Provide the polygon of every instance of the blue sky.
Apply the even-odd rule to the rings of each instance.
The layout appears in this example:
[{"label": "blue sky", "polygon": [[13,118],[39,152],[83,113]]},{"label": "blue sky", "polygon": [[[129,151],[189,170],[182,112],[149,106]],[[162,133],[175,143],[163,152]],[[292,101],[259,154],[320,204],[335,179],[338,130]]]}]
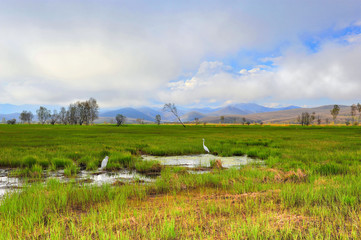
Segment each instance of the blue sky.
[{"label": "blue sky", "polygon": [[189,1],[34,1],[1,1],[0,18],[0,103],[25,104],[64,105],[74,101],[95,97],[103,108],[128,106],[161,105],[166,102],[172,102],[184,106],[220,106],[232,103],[253,102],[268,106],[317,106],[327,104],[350,104],[360,102],[361,76],[361,5],[359,0],[337,0],[299,1],[293,0]]}]

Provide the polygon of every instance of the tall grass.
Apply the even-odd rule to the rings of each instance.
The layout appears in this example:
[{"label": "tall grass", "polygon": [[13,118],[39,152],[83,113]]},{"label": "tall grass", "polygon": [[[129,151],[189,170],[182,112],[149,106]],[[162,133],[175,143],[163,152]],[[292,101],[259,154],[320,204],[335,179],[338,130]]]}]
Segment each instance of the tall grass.
[{"label": "tall grass", "polygon": [[79,185],[73,182],[67,184],[51,179],[46,184],[34,183],[18,191],[6,195],[0,202],[0,239],[209,239],[358,239],[361,233],[361,180],[359,173],[361,169],[359,139],[360,129],[356,127],[314,127],[228,126],[222,127],[214,125],[182,127],[178,126],[127,126],[122,128],[113,126],[12,126],[0,125],[0,165],[4,167],[19,167],[18,171],[28,177],[38,177],[44,168],[63,169],[72,177],[79,167],[96,170],[105,156],[109,156],[109,169],[114,170],[126,168],[146,172],[161,166],[156,162],[142,162],[139,156],[143,154],[168,155],[204,153],[201,139],[206,137],[206,144],[212,153],[220,156],[246,155],[265,160],[265,165],[253,165],[227,170],[214,169],[207,173],[191,174],[182,167],[162,167],[160,174],[153,183],[147,184],[139,182],[114,186],[109,185],[99,186]]}]

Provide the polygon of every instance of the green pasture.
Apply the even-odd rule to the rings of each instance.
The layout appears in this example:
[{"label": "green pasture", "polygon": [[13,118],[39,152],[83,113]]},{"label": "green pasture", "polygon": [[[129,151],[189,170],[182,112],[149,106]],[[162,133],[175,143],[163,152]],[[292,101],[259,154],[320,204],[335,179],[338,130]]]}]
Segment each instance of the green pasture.
[{"label": "green pasture", "polygon": [[203,154],[202,138],[206,139],[205,143],[213,154],[226,156],[246,154],[264,160],[264,164],[257,164],[226,170],[215,169],[206,174],[191,174],[180,167],[164,167],[155,182],[150,184],[130,184],[94,186],[61,183],[52,179],[45,184],[33,183],[18,193],[7,194],[0,202],[0,239],[357,239],[361,234],[361,132],[361,128],[334,126],[321,127],[279,126],[232,126],[208,125],[204,126],[150,125],[131,125],[120,127],[109,125],[83,126],[0,125],[0,167],[12,167],[32,178],[42,169],[66,168],[69,176],[76,174],[76,168],[83,167],[92,170],[96,169],[105,155],[109,156],[110,171],[126,168],[131,168],[142,172],[158,163],[143,163],[140,159],[141,154],[160,155]]},{"label": "green pasture", "polygon": [[156,156],[198,154],[204,153],[202,145],[202,138],[206,139],[205,144],[213,154],[222,156],[245,155],[265,160],[270,167],[276,167],[284,169],[295,169],[300,168],[306,170],[313,169],[320,172],[329,171],[356,171],[361,154],[361,127],[305,127],[291,126],[287,127],[257,126],[221,126],[217,125],[184,127],[171,125],[158,126],[154,125],[130,125],[122,127],[111,125],[83,126],[12,125],[0,125],[0,167],[29,167],[26,162],[29,157],[36,158],[36,163],[48,169],[51,165],[62,167],[68,164],[82,165],[94,169],[99,166],[104,156],[108,155],[117,162],[120,162],[120,167],[127,167],[142,154],[157,155]]}]

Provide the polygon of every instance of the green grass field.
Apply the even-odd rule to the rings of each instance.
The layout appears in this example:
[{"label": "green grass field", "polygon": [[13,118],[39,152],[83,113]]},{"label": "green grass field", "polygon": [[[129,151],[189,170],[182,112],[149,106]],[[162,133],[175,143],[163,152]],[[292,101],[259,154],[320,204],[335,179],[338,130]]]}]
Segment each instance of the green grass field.
[{"label": "green grass field", "polygon": [[246,166],[239,169],[215,170],[205,174],[190,174],[179,167],[167,167],[162,169],[161,176],[153,183],[145,185],[141,183],[99,187],[61,183],[50,179],[47,184],[35,183],[23,189],[20,194],[10,194],[5,196],[0,205],[0,239],[205,239],[356,239],[361,235],[361,160],[361,127],[239,126],[227,126],[213,125],[184,127],[175,125],[131,125],[119,127],[109,125],[81,126],[0,125],[0,166],[16,168],[30,178],[42,169],[55,169],[64,168],[70,176],[76,173],[77,168],[82,167],[92,170],[96,169],[105,155],[110,155],[108,171],[126,168],[143,170],[148,167],[140,159],[140,154],[161,155],[182,155],[203,153],[202,138],[206,138],[206,144],[213,154],[222,156],[247,155],[265,160],[265,164]]}]

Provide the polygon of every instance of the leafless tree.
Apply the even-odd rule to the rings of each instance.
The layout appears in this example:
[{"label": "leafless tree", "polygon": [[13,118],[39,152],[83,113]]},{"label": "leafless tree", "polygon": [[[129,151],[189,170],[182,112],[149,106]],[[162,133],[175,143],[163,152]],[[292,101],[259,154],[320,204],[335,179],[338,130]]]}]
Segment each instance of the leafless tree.
[{"label": "leafless tree", "polygon": [[184,127],[186,127],[181,120],[176,107],[174,103],[168,103],[164,105],[163,110],[163,111],[167,111],[173,113],[173,114],[183,126]]}]

